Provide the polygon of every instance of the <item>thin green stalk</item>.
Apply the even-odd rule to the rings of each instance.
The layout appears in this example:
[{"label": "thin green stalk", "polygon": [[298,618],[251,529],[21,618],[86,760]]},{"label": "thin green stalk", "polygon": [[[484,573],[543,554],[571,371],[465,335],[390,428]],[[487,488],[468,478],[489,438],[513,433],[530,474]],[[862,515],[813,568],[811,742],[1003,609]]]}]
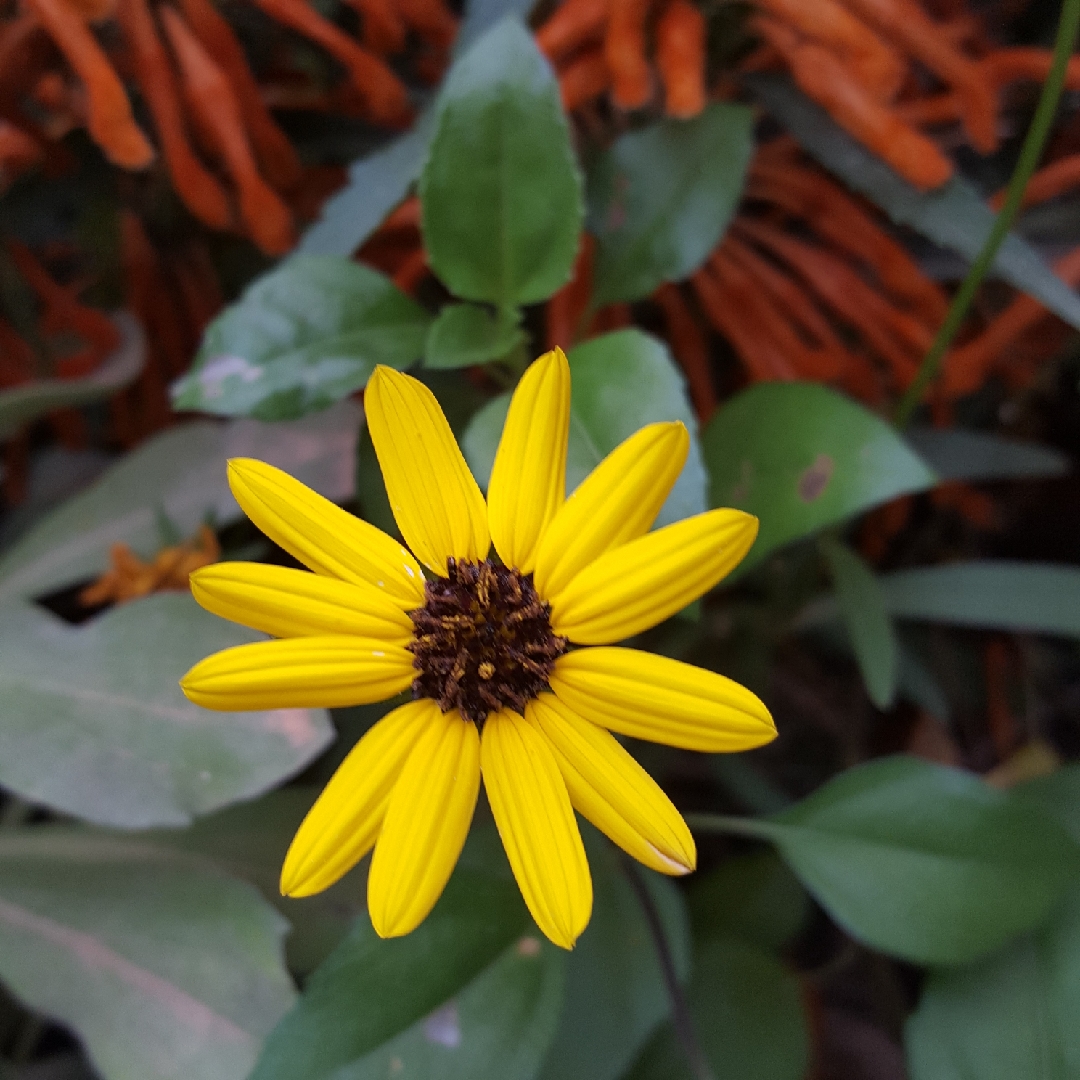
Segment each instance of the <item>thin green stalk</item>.
[{"label": "thin green stalk", "polygon": [[897,407],[894,424],[903,429],[918,405],[926,388],[938,375],[942,361],[958,330],[983,279],[990,268],[1019,210],[1025,189],[1037,165],[1049,133],[1063,88],[1068,61],[1074,49],[1080,24],[1080,0],[1063,0],[1051,68],[1009,184],[1004,205],[997,217],[984,245],[953,300],[945,319],[912,381]]},{"label": "thin green stalk", "polygon": [[763,840],[772,840],[774,833],[768,822],[757,819],[707,813],[688,813],[683,815],[686,822],[692,831],[734,835]]}]

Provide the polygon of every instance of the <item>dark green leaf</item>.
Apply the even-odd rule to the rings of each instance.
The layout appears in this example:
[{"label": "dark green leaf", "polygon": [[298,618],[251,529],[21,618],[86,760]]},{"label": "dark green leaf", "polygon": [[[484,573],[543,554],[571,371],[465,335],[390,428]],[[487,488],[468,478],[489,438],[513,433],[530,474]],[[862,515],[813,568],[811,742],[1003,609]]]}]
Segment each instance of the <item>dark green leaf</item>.
[{"label": "dark green leaf", "polygon": [[1080,569],[1072,566],[992,560],[982,560],[900,571],[883,576],[879,580],[888,610],[895,618],[948,623],[967,626],[1080,637]]},{"label": "dark green leaf", "polygon": [[296,249],[297,254],[348,256],[367,239],[387,215],[406,195],[410,186],[419,176],[429,146],[433,125],[429,111],[421,116],[412,130],[350,165],[347,183],[323,204],[318,220],[305,231]]},{"label": "dark green leaf", "polygon": [[151,557],[161,545],[158,522],[163,512],[185,537],[209,517],[224,523],[241,515],[227,485],[226,462],[229,457],[244,456],[261,459],[282,468],[331,499],[350,499],[354,494],[355,444],[361,414],[352,402],[343,402],[332,410],[295,423],[267,425],[255,421],[195,422],[164,431],[124,457],[93,485],[52,512],[27,533],[0,560],[0,601],[35,596],[98,576],[108,568],[110,545],[123,541],[144,557]]},{"label": "dark green leaf", "polygon": [[898,667],[898,644],[892,622],[888,614],[877,577],[856,552],[834,539],[822,541],[821,549],[827,561],[843,618],[863,679],[872,702],[881,710],[891,707],[897,689]]},{"label": "dark green leaf", "polygon": [[891,427],[857,403],[821,385],[798,382],[760,383],[735,396],[720,409],[703,433],[702,446],[711,477],[711,506],[734,506],[758,515],[761,531],[743,567],[755,564],[777,548],[902,494],[926,489],[935,483],[935,475],[903,442]]},{"label": "dark green leaf", "polygon": [[1080,845],[1080,764],[1076,763],[1062,767],[1050,775],[1031,780],[1017,786],[1014,790],[1016,796],[1033,802],[1059,821],[1069,832],[1076,843]]},{"label": "dark green leaf", "polygon": [[[595,890],[592,919],[567,960],[565,999],[557,1033],[539,1074],[539,1080],[615,1080],[623,1074],[649,1036],[670,1012],[670,1001],[650,931],[640,903],[619,865],[619,856],[611,846],[591,832],[587,836],[589,860]],[[690,942],[683,901],[671,882],[645,870],[640,872],[657,907],[680,980],[685,980],[690,971]]]},{"label": "dark green leaf", "polygon": [[516,312],[494,315],[483,307],[471,304],[446,305],[431,326],[425,348],[425,366],[435,369],[459,368],[478,365],[505,358],[511,351],[524,342],[524,334],[519,324]]},{"label": "dark green leaf", "polygon": [[[957,175],[937,190],[923,194],[898,175],[877,156],[840,128],[825,111],[800,93],[789,80],[777,76],[755,75],[745,80],[762,103],[820,163],[856,191],[861,192],[899,224],[908,225],[941,246],[974,260],[981,250],[996,217],[975,188]],[[1080,297],[1056,275],[1031,246],[1014,234],[1008,235],[996,258],[992,273],[1030,294],[1074,327],[1080,328]]]},{"label": "dark green leaf", "polygon": [[908,1022],[905,1039],[911,1080],[1071,1080],[1080,1074],[1080,893],[1075,892],[1047,926],[976,965],[931,973],[918,1008]]},{"label": "dark green leaf", "polygon": [[36,828],[0,839],[0,978],[32,1008],[71,1027],[82,1038],[97,1070],[107,1080],[246,1080],[264,1037],[295,998],[282,962],[281,941],[288,924],[251,888],[196,863],[160,855],[131,840],[95,839],[91,833],[56,837],[51,830]]},{"label": "dark green leaf", "polygon": [[747,106],[714,102],[692,120],[665,120],[622,136],[590,163],[587,182],[588,229],[597,239],[594,269],[594,303],[598,306],[618,301],[633,301],[651,294],[662,282],[683,279],[699,267],[719,242],[738,203],[753,150],[753,113]]},{"label": "dark green leaf", "polygon": [[[718,939],[705,942],[694,954],[694,972],[687,991],[691,1012],[702,1048],[716,1076],[728,1080],[800,1080],[806,1073],[809,1055],[808,1035],[801,1005],[798,981],[772,956],[747,943],[730,939]],[[665,1026],[629,1075],[628,1080],[693,1080],[683,1051],[670,1025]]]},{"label": "dark green leaf", "polygon": [[131,827],[188,823],[191,817],[264,792],[317,756],[333,732],[323,710],[296,709],[218,714],[189,703],[177,683],[188,667],[216,650],[262,637],[201,610],[190,595],[159,594],[113,609],[82,627],[67,626],[37,606],[11,602],[0,609],[0,782],[26,799],[102,824]]},{"label": "dark green leaf", "polygon": [[1042,478],[1059,476],[1069,472],[1069,462],[1065,455],[1044,446],[1007,439],[990,433],[952,428],[927,428],[906,430],[905,437],[916,451],[937,473],[942,480],[964,480],[971,481]]},{"label": "dark green leaf", "polygon": [[431,317],[382,273],[340,257],[310,255],[291,258],[257,280],[238,301],[210,324],[192,370],[175,384],[172,391],[174,408],[232,416],[248,416],[270,421],[296,418],[326,407],[362,388],[378,363],[402,369],[420,358]]},{"label": "dark green leaf", "polygon": [[[568,357],[572,375],[572,402],[567,469],[567,493],[573,491],[603,457],[646,423],[680,419],[692,433],[689,459],[656,521],[660,526],[704,511],[705,478],[694,418],[686,398],[684,381],[663,343],[633,328],[604,335],[573,348]],[[480,485],[486,489],[509,404],[508,393],[494,399],[474,416],[462,438],[462,449]]]},{"label": "dark green leaf", "polygon": [[545,300],[568,279],[578,245],[582,216],[581,184],[554,75],[523,24],[509,16],[490,29],[455,62],[440,94],[436,130],[420,181],[424,239],[433,269],[455,295],[468,300],[491,302],[501,309]]},{"label": "dark green leaf", "polygon": [[8,438],[30,421],[55,409],[86,404],[106,399],[135,380],[141,371],[145,361],[145,338],[141,327],[129,314],[121,313],[113,317],[122,335],[119,346],[89,375],[70,379],[50,378],[0,391],[0,439]]},{"label": "dark green leaf", "polygon": [[989,787],[972,774],[901,756],[879,759],[848,770],[796,806],[772,818],[752,823],[756,832],[773,840],[790,866],[833,917],[856,938],[880,950],[923,964],[960,964],[975,960],[1042,922],[1077,869],[1076,848],[1055,822],[1020,800]]}]

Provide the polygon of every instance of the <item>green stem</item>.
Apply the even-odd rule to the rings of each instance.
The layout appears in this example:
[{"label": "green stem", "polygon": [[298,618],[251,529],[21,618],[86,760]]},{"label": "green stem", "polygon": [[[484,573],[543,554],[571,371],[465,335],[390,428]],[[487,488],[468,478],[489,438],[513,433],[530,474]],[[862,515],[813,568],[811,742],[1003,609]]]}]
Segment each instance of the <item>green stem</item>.
[{"label": "green stem", "polygon": [[771,840],[773,836],[773,830],[768,822],[757,819],[705,813],[688,813],[683,815],[688,826],[693,830],[699,832],[736,835],[754,839]]},{"label": "green stem", "polygon": [[1080,23],[1080,0],[1063,0],[1051,68],[1008,186],[1006,200],[980,252],[954,298],[943,323],[897,408],[894,423],[899,428],[903,428],[920,402],[924,391],[938,374],[944,357],[961,325],[983,279],[990,268],[1019,210],[1025,189],[1037,165],[1049,133],[1063,88],[1068,61],[1074,48]]}]

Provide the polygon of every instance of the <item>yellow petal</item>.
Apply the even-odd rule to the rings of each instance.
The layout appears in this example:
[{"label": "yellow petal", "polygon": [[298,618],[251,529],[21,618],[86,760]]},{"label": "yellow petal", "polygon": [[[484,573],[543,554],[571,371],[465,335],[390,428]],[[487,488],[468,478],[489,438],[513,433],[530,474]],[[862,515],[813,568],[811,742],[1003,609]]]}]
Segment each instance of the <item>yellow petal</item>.
[{"label": "yellow petal", "polygon": [[476,562],[486,558],[490,543],[485,502],[433,393],[418,380],[383,366],[378,366],[367,385],[364,398],[366,416],[394,517],[407,543],[420,561],[439,575],[445,575],[447,557]]},{"label": "yellow petal", "polygon": [[368,881],[368,907],[373,926],[380,937],[395,937],[409,933],[424,919],[439,898],[459,857],[474,811],[480,784],[480,751],[477,727],[454,710],[437,716],[426,729],[407,760],[392,793],[372,860]]},{"label": "yellow petal", "polygon": [[427,698],[397,707],[367,731],[342,762],[302,822],[290,846],[281,871],[281,894],[295,897],[310,896],[329,887],[353,867],[375,844],[392,790],[411,751],[423,732],[441,717],[437,704]]},{"label": "yellow petal", "polygon": [[544,533],[536,554],[535,581],[538,591],[546,599],[561,592],[577,574],[601,554],[648,531],[682,469],[689,451],[689,433],[680,422],[650,424],[623,442],[599,464],[565,502]]},{"label": "yellow petal", "polygon": [[482,771],[489,802],[511,866],[526,903],[538,926],[557,945],[570,950],[588,922],[592,906],[592,883],[581,838],[566,787],[553,752],[541,733],[514,713],[506,710],[489,716],[484,724],[481,752]]},{"label": "yellow petal", "polygon": [[412,655],[399,645],[366,638],[339,636],[316,636],[246,644],[217,652],[194,666],[180,682],[187,698],[203,707],[226,711],[242,711],[297,707],[340,707],[382,701],[406,689],[416,675]]},{"label": "yellow petal", "polygon": [[665,657],[626,648],[584,648],[559,657],[549,681],[557,697],[586,720],[625,735],[703,752],[740,751],[763,745],[777,736],[773,720],[763,703],[745,687],[721,675]]},{"label": "yellow petal", "polygon": [[552,604],[552,624],[556,633],[580,644],[604,644],[625,639],[666,619],[712,588],[742,560],[758,533],[758,519],[737,509],[718,509],[686,519],[631,541],[597,559],[574,577],[562,591],[546,597]]},{"label": "yellow petal", "polygon": [[301,570],[259,563],[225,562],[204,567],[192,573],[189,580],[193,596],[204,608],[227,619],[278,637],[321,635],[355,635],[404,646],[412,638],[413,624],[400,605],[375,586],[332,579]]},{"label": "yellow petal", "polygon": [[570,412],[570,369],[564,353],[557,348],[536,360],[526,371],[514,392],[494,463],[488,490],[489,523],[494,545],[504,563],[526,573],[533,569],[536,549],[543,532],[564,502],[567,447]]},{"label": "yellow petal", "polygon": [[547,738],[554,751],[574,807],[621,848],[652,869],[668,875],[682,875],[696,868],[696,846],[688,827],[665,793],[619,742],[609,732],[577,716],[551,694],[544,693],[526,706],[526,718]]},{"label": "yellow petal", "polygon": [[407,549],[380,530],[350,514],[275,467],[253,459],[231,459],[228,464],[229,483],[236,500],[253,523],[273,541],[317,574],[352,582],[366,582],[382,589],[406,611],[424,604],[424,583],[422,571]]}]

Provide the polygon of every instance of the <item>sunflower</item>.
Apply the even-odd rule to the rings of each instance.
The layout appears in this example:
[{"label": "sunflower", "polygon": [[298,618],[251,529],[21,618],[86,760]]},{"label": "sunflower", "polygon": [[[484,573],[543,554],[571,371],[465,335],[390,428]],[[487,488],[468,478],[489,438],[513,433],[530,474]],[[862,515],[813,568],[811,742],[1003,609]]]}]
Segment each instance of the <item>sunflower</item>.
[{"label": "sunflower", "polygon": [[705,752],[748,750],[776,737],[771,715],[755,694],[719,674],[646,652],[611,645],[667,619],[714,586],[744,557],[757,533],[757,519],[733,508],[715,510],[648,532],[685,462],[690,437],[681,422],[649,424],[622,443],[566,499],[565,471],[570,410],[570,370],[564,353],[556,349],[530,365],[512,397],[485,500],[432,393],[419,381],[386,367],[376,368],[364,396],[367,419],[394,516],[409,549],[265,463],[247,459],[229,461],[229,481],[240,506],[265,534],[313,572],[237,561],[208,566],[191,575],[192,593],[204,608],[276,638],[220,651],[197,664],[181,682],[188,699],[210,709],[237,710],[374,703],[411,688],[413,699],[377,722],[349,753],[300,826],[283,864],[281,892],[299,898],[328,888],[372,849],[367,900],[373,927],[384,938],[406,934],[422,921],[441,894],[465,842],[482,781],[521,894],[540,928],[555,944],[570,949],[590,918],[593,888],[574,809],[635,858],[663,874],[687,874],[697,863],[694,841],[678,810],[611,732]]}]

